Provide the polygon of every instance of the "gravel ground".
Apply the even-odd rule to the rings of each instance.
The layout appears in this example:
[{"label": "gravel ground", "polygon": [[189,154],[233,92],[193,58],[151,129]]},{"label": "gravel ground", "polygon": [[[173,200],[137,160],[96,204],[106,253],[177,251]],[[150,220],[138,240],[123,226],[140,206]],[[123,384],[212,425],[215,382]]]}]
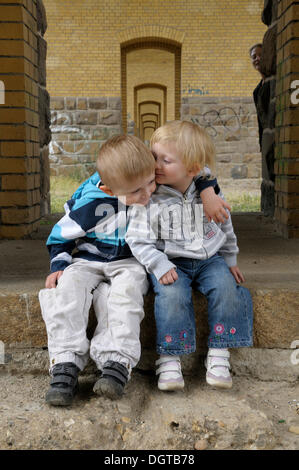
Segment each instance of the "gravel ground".
[{"label": "gravel ground", "polygon": [[155,375],[135,370],[124,395],[118,402],[95,396],[92,390],[95,375],[80,376],[80,390],[71,407],[65,408],[49,407],[43,399],[49,383],[49,377],[44,375],[13,375],[2,372],[0,376],[0,449],[63,450],[71,449],[84,450],[180,450],[255,449],[295,450],[299,448],[299,384],[287,382],[265,382],[246,377],[234,377],[233,389],[223,391],[214,389],[205,383],[204,370],[197,377],[185,376],[185,390],[178,392],[162,392],[157,389]]}]

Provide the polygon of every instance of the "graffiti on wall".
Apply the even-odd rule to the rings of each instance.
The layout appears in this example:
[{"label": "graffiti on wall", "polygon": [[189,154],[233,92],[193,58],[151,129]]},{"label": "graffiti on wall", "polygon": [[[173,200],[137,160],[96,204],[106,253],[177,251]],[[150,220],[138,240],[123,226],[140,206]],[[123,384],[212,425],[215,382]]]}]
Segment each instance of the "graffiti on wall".
[{"label": "graffiti on wall", "polygon": [[239,131],[241,127],[248,126],[250,116],[249,111],[241,106],[236,110],[231,107],[223,107],[217,110],[213,109],[209,110],[204,113],[195,115],[191,117],[191,121],[207,129],[212,137],[216,137],[218,134],[217,128],[222,127],[226,132],[235,133]]},{"label": "graffiti on wall", "polygon": [[187,88],[182,90],[183,95],[184,94],[193,95],[208,95],[209,93],[209,91],[207,90],[205,90],[205,86],[200,87],[196,88],[191,87],[191,86],[192,85],[188,84]]}]

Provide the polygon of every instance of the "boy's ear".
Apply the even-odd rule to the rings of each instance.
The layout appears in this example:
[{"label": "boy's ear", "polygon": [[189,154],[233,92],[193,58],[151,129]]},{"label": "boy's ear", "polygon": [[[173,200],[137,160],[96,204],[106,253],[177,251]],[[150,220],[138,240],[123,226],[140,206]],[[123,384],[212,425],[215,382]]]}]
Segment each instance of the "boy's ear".
[{"label": "boy's ear", "polygon": [[111,196],[114,196],[114,194],[110,188],[109,187],[105,185],[101,185],[100,188],[102,191]]}]

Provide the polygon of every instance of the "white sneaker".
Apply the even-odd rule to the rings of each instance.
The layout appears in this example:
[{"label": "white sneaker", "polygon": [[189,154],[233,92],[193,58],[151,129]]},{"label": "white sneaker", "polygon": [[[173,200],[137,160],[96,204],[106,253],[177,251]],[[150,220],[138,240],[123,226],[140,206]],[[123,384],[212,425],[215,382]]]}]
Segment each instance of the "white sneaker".
[{"label": "white sneaker", "polygon": [[155,364],[159,366],[156,372],[157,376],[159,373],[158,387],[160,390],[167,391],[179,390],[184,388],[184,380],[182,375],[181,368],[180,358],[178,356],[164,355],[157,360]]},{"label": "white sneaker", "polygon": [[227,349],[222,349],[210,348],[205,362],[205,365],[207,369],[206,376],[206,380],[208,384],[221,388],[232,388],[232,379],[230,373],[230,367],[229,360],[230,354]]}]

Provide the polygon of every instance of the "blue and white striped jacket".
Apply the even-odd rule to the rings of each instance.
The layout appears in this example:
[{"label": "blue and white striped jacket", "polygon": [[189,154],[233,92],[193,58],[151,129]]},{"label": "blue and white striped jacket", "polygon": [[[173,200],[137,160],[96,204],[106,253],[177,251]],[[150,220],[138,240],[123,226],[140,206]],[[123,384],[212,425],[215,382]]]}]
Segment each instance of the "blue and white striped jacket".
[{"label": "blue and white striped jacket", "polygon": [[[100,181],[99,173],[95,173],[80,186],[69,201],[67,201],[64,207],[66,213],[53,228],[47,241],[47,246],[50,254],[51,266],[51,272],[65,269],[72,261],[73,257],[86,259],[92,261],[110,262],[130,257],[132,256],[131,251],[125,241],[126,215],[127,207],[119,202],[117,198],[108,195],[99,189],[98,185]],[[72,253],[76,248],[76,253]]]},{"label": "blue and white striped jacket", "polygon": [[[125,240],[127,225],[127,213],[128,207],[119,202],[118,198],[108,195],[99,189],[100,176],[97,172],[80,185],[69,201],[64,205],[66,214],[54,226],[47,240],[47,246],[50,256],[50,268],[51,272],[63,270],[71,263],[73,258],[81,258],[92,261],[109,262],[131,257],[133,256],[130,249]],[[216,179],[210,180],[198,178],[195,185],[200,191],[209,186],[215,186],[217,183]]]}]

